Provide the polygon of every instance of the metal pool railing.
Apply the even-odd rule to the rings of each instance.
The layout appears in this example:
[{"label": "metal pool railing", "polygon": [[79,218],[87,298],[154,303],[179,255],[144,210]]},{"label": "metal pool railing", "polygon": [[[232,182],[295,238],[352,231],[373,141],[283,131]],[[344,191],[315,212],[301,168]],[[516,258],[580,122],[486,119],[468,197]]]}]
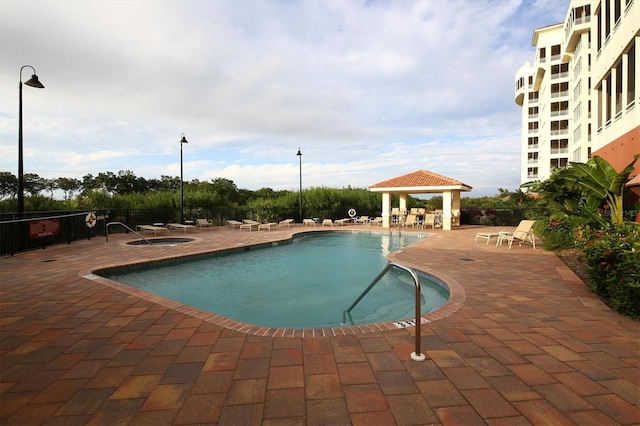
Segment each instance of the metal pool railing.
[{"label": "metal pool railing", "polygon": [[343,311],[343,320],[342,324],[347,325],[347,315],[350,315],[351,311],[362,299],[380,280],[388,271],[394,267],[407,271],[412,277],[414,281],[415,289],[415,351],[411,354],[411,358],[417,361],[421,361],[425,360],[425,355],[421,353],[421,287],[418,275],[410,268],[395,262],[389,262],[385,267],[349,307]]},{"label": "metal pool railing", "polygon": [[152,242],[143,237],[143,236],[129,227],[125,224],[121,222],[110,222],[106,225],[105,230],[106,243],[108,244],[108,237],[109,233],[108,232],[108,228],[113,225],[120,225],[122,226],[139,237],[150,245],[152,244]]}]

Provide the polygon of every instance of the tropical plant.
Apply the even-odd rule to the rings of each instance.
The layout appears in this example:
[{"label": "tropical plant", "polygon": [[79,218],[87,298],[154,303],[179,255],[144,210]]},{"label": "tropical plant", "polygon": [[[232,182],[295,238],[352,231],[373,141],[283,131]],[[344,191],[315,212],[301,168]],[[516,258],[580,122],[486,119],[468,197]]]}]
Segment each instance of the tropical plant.
[{"label": "tropical plant", "polygon": [[613,224],[620,224],[624,222],[623,209],[623,196],[626,189],[624,185],[634,168],[634,164],[640,156],[638,153],[631,163],[620,172],[616,171],[607,161],[600,157],[594,157],[586,163],[571,163],[567,169],[556,169],[547,181],[529,183],[522,186],[539,194],[538,205],[548,210],[551,220],[567,220],[573,229],[581,224],[601,229]]},{"label": "tropical plant", "polygon": [[624,220],[623,213],[623,198],[625,189],[625,183],[628,181],[630,173],[634,171],[634,164],[640,158],[640,154],[636,154],[631,163],[620,172],[616,171],[611,164],[602,158],[597,156],[592,158],[586,163],[572,163],[573,167],[569,168],[566,178],[574,181],[577,187],[583,189],[588,202],[593,206],[597,200],[606,202],[606,206],[610,211],[610,222],[615,225],[622,224]]}]

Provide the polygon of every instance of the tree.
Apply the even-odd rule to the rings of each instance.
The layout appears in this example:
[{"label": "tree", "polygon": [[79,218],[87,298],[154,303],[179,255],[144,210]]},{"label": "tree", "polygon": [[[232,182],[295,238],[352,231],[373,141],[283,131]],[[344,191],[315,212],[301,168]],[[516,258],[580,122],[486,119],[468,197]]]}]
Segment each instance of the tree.
[{"label": "tree", "polygon": [[238,199],[238,189],[236,185],[232,180],[224,178],[216,178],[212,180],[211,189],[220,195],[224,199],[232,203],[236,202]]},{"label": "tree", "polygon": [[18,180],[16,176],[9,172],[0,172],[0,200],[7,198],[12,198],[16,197],[18,185]]},{"label": "tree", "polygon": [[64,199],[69,201],[73,198],[73,194],[81,188],[82,184],[80,180],[72,178],[67,178],[61,177],[57,179],[57,187],[63,191],[64,191]]},{"label": "tree", "polygon": [[23,180],[24,182],[24,191],[32,196],[39,195],[42,191],[46,189],[47,186],[46,179],[42,178],[38,175],[33,173],[26,173]]}]

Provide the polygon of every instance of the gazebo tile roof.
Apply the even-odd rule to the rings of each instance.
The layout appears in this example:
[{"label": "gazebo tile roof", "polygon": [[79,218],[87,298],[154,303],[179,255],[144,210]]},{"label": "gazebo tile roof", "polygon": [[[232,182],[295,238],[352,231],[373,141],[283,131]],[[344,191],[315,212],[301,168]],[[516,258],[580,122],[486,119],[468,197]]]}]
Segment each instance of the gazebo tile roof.
[{"label": "gazebo tile roof", "polygon": [[464,186],[470,188],[472,187],[457,180],[432,172],[425,170],[420,170],[415,172],[387,180],[371,185],[370,188],[397,188],[420,187],[437,187]]}]

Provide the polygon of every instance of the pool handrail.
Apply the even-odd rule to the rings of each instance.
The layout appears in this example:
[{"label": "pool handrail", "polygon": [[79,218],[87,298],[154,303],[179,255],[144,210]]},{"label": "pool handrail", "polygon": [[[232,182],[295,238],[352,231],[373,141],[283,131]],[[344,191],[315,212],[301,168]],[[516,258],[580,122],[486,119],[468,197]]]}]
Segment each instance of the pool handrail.
[{"label": "pool handrail", "polygon": [[415,288],[415,350],[411,355],[412,360],[421,361],[425,360],[425,355],[421,353],[421,287],[419,278],[413,269],[409,268],[396,262],[390,262],[385,267],[350,306],[350,307],[343,311],[343,324],[347,324],[347,316],[350,312],[361,300],[379,281],[391,268],[395,267],[406,271],[413,277]]},{"label": "pool handrail", "polygon": [[105,227],[105,232],[106,242],[108,245],[108,229],[110,225],[120,225],[122,226],[131,232],[135,234],[150,245],[152,245],[152,242],[145,238],[140,234],[129,227],[125,224],[121,222],[109,222]]}]

